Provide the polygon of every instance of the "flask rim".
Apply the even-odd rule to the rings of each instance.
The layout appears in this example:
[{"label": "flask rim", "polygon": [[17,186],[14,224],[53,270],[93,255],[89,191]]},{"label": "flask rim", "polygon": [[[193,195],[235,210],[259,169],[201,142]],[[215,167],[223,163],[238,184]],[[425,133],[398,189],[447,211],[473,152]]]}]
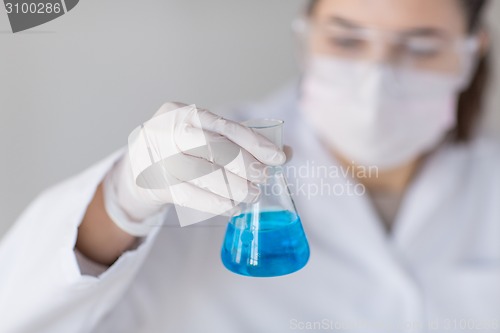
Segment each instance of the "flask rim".
[{"label": "flask rim", "polygon": [[244,121],[241,124],[246,126],[247,127],[255,129],[264,129],[278,127],[283,125],[284,124],[284,120],[273,118],[258,118],[260,119],[255,119]]}]

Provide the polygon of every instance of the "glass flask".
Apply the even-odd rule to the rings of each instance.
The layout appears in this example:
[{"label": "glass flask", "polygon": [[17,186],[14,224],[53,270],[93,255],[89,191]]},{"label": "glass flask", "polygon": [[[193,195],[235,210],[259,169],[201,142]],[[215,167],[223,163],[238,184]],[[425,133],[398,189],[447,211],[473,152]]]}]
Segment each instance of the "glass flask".
[{"label": "glass flask", "polygon": [[[241,275],[256,277],[271,277],[289,274],[297,271],[304,267],[308,261],[310,254],[308,242],[285,179],[282,166],[267,166],[266,171],[265,183],[259,185],[261,193],[259,200],[251,204],[245,203],[240,204],[241,212],[231,218],[228,224],[222,247],[221,258],[224,265],[228,270]],[[269,139],[282,149],[283,121],[271,119],[259,119],[242,123]]]}]

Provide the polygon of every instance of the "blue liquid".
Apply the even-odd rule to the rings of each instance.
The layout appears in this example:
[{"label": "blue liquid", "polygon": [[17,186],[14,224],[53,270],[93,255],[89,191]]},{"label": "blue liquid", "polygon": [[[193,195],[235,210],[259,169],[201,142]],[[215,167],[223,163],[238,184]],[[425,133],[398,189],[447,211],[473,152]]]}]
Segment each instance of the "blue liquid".
[{"label": "blue liquid", "polygon": [[262,277],[280,276],[294,272],[304,267],[309,259],[310,251],[300,219],[297,215],[289,211],[270,211],[260,213],[258,217],[251,213],[247,213],[236,216],[231,219],[228,225],[221,253],[221,258],[225,267],[235,273],[247,276]]}]

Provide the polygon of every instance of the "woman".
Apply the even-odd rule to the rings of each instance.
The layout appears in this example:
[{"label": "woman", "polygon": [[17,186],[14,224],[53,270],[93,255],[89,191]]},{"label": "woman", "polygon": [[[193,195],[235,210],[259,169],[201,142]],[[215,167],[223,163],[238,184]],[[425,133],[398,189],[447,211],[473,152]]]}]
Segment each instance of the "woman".
[{"label": "woman", "polygon": [[[233,204],[217,182],[184,183],[179,188],[141,190],[135,183],[139,170],[133,148],[128,155],[119,152],[76,177],[42,194],[28,209],[0,245],[0,257],[3,269],[0,281],[4,317],[0,323],[1,332],[280,332],[302,330],[333,330],[349,332],[499,331],[500,295],[500,184],[498,147],[474,135],[487,75],[487,37],[480,18],[486,1],[480,0],[311,0],[306,18],[294,25],[304,48],[304,73],[298,89],[295,85],[269,100],[239,113],[244,118],[272,117],[286,119],[286,143],[294,148],[294,157],[288,164],[288,170],[309,170],[308,174],[289,172],[289,183],[312,250],[308,265],[298,273],[270,279],[247,278],[228,272],[220,262],[220,247],[225,230],[224,226],[176,228],[181,222],[178,206],[214,215],[229,212]],[[160,145],[184,152],[196,134],[184,125],[195,118],[205,133],[238,147],[243,152],[244,167],[284,164],[286,157],[276,146],[246,128],[205,111],[168,102],[152,120],[168,117],[172,132]],[[258,176],[242,174],[241,168],[228,169],[240,201],[253,201],[259,194],[255,186]],[[172,172],[181,174],[191,162],[218,163],[214,156],[190,156]],[[171,227],[157,228],[159,222]]]}]

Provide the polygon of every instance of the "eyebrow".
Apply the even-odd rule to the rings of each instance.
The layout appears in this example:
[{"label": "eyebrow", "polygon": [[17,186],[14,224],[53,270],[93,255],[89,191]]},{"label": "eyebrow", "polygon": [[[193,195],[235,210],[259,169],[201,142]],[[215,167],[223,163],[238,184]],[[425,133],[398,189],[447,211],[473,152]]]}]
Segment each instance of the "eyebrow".
[{"label": "eyebrow", "polygon": [[[411,37],[415,36],[420,37],[445,37],[447,34],[440,29],[432,27],[419,27],[417,28],[413,28],[401,31],[401,34],[407,37]],[[343,28],[354,29],[364,29],[369,28],[362,25],[351,20],[336,16],[334,16],[329,19],[329,23],[337,25]]]},{"label": "eyebrow", "polygon": [[446,33],[441,30],[437,28],[426,27],[424,28],[416,28],[407,30],[402,32],[403,35],[407,37],[414,37],[412,36],[421,37],[446,37]]},{"label": "eyebrow", "polygon": [[362,26],[350,20],[335,16],[329,19],[329,22],[341,26],[345,28],[363,28]]}]

